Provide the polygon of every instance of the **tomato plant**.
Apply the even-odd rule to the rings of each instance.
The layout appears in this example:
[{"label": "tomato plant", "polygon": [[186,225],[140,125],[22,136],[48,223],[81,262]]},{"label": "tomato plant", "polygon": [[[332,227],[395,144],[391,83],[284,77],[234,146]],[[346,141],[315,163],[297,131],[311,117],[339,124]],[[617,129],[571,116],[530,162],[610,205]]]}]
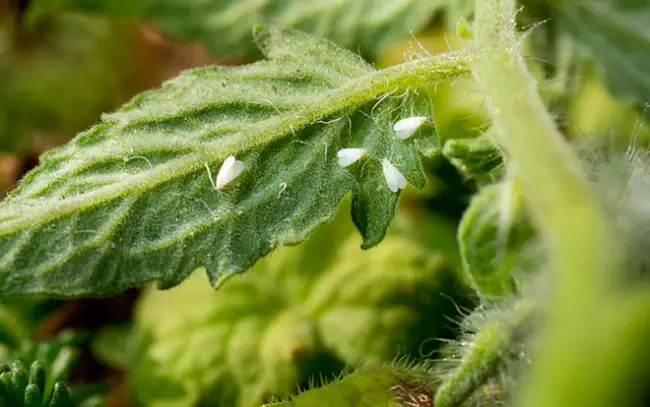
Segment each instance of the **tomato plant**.
[{"label": "tomato plant", "polygon": [[[6,2],[0,6],[0,142],[7,191],[0,212],[0,407],[19,406],[342,406],[441,407],[503,404],[517,406],[643,406],[648,399],[645,342],[650,332],[650,293],[647,283],[650,176],[647,121],[650,96],[650,4],[643,0],[411,0],[407,1],[343,0],[339,2],[202,0],[35,0]],[[41,154],[37,165],[25,164],[33,154]]]}]

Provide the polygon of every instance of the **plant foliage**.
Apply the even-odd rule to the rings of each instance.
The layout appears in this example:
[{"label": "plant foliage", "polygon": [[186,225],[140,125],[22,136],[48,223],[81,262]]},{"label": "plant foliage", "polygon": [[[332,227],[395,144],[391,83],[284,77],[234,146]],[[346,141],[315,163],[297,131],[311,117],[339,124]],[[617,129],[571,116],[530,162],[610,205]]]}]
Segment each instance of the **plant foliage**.
[{"label": "plant foliage", "polygon": [[78,352],[71,346],[79,341],[80,336],[72,333],[63,333],[50,341],[35,343],[31,341],[24,341],[19,348],[14,349],[5,361],[6,363],[0,364],[0,407],[36,407],[40,406],[55,407],[70,407],[72,402],[71,391],[65,381],[73,364],[77,360]]},{"label": "plant foliage", "polygon": [[645,73],[650,65],[650,54],[644,51],[650,48],[650,27],[647,23],[650,19],[650,9],[646,0],[628,0],[624,1],[612,0],[573,0],[552,5],[554,15],[559,21],[560,27],[567,32],[589,51],[590,55],[596,60],[607,83],[618,96],[644,109],[650,99],[650,78]]},{"label": "plant foliage", "polygon": [[[421,343],[427,339],[439,337],[445,333],[444,316],[451,318],[455,315],[454,298],[458,301],[461,290],[456,277],[438,252],[431,252],[406,235],[392,233],[375,251],[358,253],[358,240],[340,215],[335,222],[320,230],[298,248],[285,248],[265,259],[244,276],[231,281],[216,292],[209,288],[200,270],[178,287],[168,292],[149,290],[138,305],[134,339],[140,343],[125,369],[132,372],[131,385],[138,400],[146,405],[193,406],[202,401],[221,405],[252,406],[275,397],[285,397],[295,392],[298,385],[306,385],[316,372],[325,378],[338,374],[343,367],[386,363],[397,357],[419,357]],[[435,312],[442,317],[438,322],[426,316]],[[183,304],[182,308],[174,309],[174,304]]]},{"label": "plant foliage", "polygon": [[462,261],[475,289],[485,298],[499,298],[514,292],[518,282],[525,278],[521,275],[531,269],[533,264],[532,257],[537,252],[532,245],[534,233],[524,211],[520,193],[513,181],[503,181],[485,187],[474,196],[459,225],[458,238]]},{"label": "plant foliage", "polygon": [[[393,69],[375,71],[359,57],[326,41],[290,30],[257,27],[255,37],[269,60],[238,68],[208,67],[188,71],[156,90],[143,93],[116,112],[103,116],[103,122],[77,136],[73,141],[44,155],[38,168],[29,173],[3,203],[0,218],[0,294],[45,294],[61,296],[105,295],[156,280],[160,287],[170,287],[182,281],[194,268],[205,266],[212,285],[235,273],[244,271],[277,246],[299,243],[319,225],[330,219],[339,201],[350,192],[354,194],[352,215],[368,249],[381,241],[395,210],[399,195],[388,190],[380,161],[387,157],[415,187],[422,188],[425,180],[419,155],[436,153],[436,135],[430,127],[421,128],[419,136],[405,141],[396,139],[391,124],[405,115],[431,116],[431,106],[414,90],[404,92],[420,74],[435,80],[464,71],[462,58],[418,60]],[[216,191],[208,174],[216,171],[229,154],[244,162],[245,172],[231,185]],[[364,147],[370,155],[349,169],[338,166],[335,153],[343,147]]]},{"label": "plant foliage", "polygon": [[[293,407],[460,407],[498,405],[534,407],[629,407],[648,404],[650,309],[648,234],[650,230],[650,151],[648,143],[650,4],[645,0],[439,0],[435,1],[161,0],[14,0],[1,3],[0,47],[0,146],[21,152],[42,138],[58,145],[54,135],[83,125],[112,93],[112,81],[156,53],[167,61],[180,48],[209,59],[202,47],[164,38],[156,28],[180,40],[197,40],[216,58],[239,55],[228,64],[263,58],[248,65],[195,67],[136,97],[69,142],[44,154],[38,166],[13,155],[0,155],[0,170],[19,168],[0,181],[7,186],[26,173],[0,206],[0,407],[91,407],[136,404],[146,407],[256,406]],[[152,62],[140,90],[178,74],[178,67]],[[114,69],[109,62],[129,53],[88,44],[120,44],[133,35],[136,59]],[[77,325],[88,329],[92,345],[65,335],[43,342],[32,342]],[[110,299],[53,301],[52,297],[104,296],[135,288]],[[119,38],[102,31],[113,25],[135,28]],[[71,376],[71,391],[64,382],[78,353],[83,356]],[[68,108],[88,96],[88,102],[75,113]],[[360,55],[388,68],[377,69]],[[181,57],[183,68],[197,65]]]},{"label": "plant foliage", "polygon": [[37,0],[32,2],[31,15],[33,20],[53,9],[61,7],[116,16],[143,17],[151,19],[168,34],[181,39],[201,42],[217,59],[238,54],[251,54],[257,51],[250,41],[250,27],[259,24],[270,24],[291,27],[334,40],[371,58],[392,41],[407,36],[409,32],[418,31],[426,25],[440,5],[438,1],[418,0],[409,0],[401,2],[388,2],[381,0],[350,0],[321,2],[294,0],[286,1],[188,0],[183,1],[165,0],[160,1],[142,0],[132,0],[126,3],[120,0]]}]

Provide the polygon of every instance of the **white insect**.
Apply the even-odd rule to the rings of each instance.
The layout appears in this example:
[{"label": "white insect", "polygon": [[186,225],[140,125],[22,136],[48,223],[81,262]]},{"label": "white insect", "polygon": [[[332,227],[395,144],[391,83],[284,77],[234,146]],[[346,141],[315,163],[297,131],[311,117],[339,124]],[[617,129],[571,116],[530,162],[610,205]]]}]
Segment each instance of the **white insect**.
[{"label": "white insect", "polygon": [[352,164],[368,154],[366,150],[362,148],[346,148],[338,151],[337,154],[338,160],[338,164],[342,167],[346,167]]},{"label": "white insect", "polygon": [[234,156],[229,156],[223,163],[216,177],[214,185],[214,189],[221,189],[230,183],[242,173],[244,169],[244,165],[243,162],[236,160]]},{"label": "white insect", "polygon": [[399,121],[394,124],[393,129],[396,133],[396,137],[399,139],[406,139],[412,136],[422,125],[428,118],[424,116],[414,116],[399,120]]},{"label": "white insect", "polygon": [[406,187],[407,182],[405,178],[399,170],[394,166],[385,158],[382,161],[382,166],[385,179],[389,188],[393,192],[398,192],[398,190]]}]

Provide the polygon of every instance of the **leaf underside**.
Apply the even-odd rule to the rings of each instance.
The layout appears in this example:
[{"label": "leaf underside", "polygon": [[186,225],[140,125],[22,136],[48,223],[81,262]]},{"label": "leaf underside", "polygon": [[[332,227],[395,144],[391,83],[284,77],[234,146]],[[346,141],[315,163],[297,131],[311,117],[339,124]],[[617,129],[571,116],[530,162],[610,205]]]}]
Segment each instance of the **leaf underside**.
[{"label": "leaf underside", "polygon": [[459,225],[458,234],[459,247],[465,271],[477,292],[484,298],[497,298],[511,293],[516,288],[523,273],[528,272],[533,264],[532,256],[536,254],[532,249],[533,230],[525,215],[513,182],[505,180],[498,183],[489,185],[480,190],[473,198]]},{"label": "leaf underside", "polygon": [[495,146],[487,135],[485,134],[474,138],[456,139],[451,139],[446,142],[442,150],[442,155],[446,158],[460,171],[468,177],[486,175],[497,172],[503,165],[503,160],[500,150]]},{"label": "leaf underside", "polygon": [[[155,280],[162,289],[178,284],[193,270],[204,265],[213,286],[235,273],[243,272],[276,247],[300,243],[314,229],[331,218],[341,198],[353,193],[353,217],[368,249],[382,240],[399,198],[388,189],[381,170],[381,159],[387,157],[414,186],[423,187],[425,180],[418,151],[431,151],[438,141],[431,127],[424,126],[412,140],[397,140],[391,126],[400,117],[415,115],[431,116],[429,102],[413,92],[382,94],[374,84],[388,83],[361,58],[330,43],[298,32],[275,28],[257,28],[256,39],[268,60],[237,68],[213,66],[186,71],[157,90],[145,92],[66,145],[43,155],[40,166],[28,174],[0,207],[0,295],[41,294],[61,297],[107,295]],[[205,168],[206,164],[214,175],[229,154],[244,162],[245,172],[222,190],[214,190]],[[337,165],[336,152],[345,147],[365,147],[370,155],[345,169]]]}]

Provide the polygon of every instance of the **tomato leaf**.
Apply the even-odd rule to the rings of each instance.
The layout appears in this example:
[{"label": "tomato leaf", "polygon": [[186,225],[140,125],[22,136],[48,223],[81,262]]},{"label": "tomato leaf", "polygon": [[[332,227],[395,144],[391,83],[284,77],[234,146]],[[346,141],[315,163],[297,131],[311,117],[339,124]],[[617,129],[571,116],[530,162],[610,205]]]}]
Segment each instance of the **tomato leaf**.
[{"label": "tomato leaf", "polygon": [[514,292],[522,275],[530,270],[531,260],[536,253],[532,245],[534,232],[524,211],[522,199],[512,181],[503,181],[483,187],[473,198],[459,225],[458,237],[462,259],[465,270],[478,293],[485,298],[496,298]]},{"label": "tomato leaf", "polygon": [[[244,271],[277,246],[300,243],[313,230],[330,219],[339,201],[347,194],[354,194],[354,218],[363,236],[366,248],[382,241],[400,195],[389,191],[379,163],[386,157],[418,189],[426,183],[419,155],[422,144],[429,148],[436,133],[423,128],[409,140],[397,140],[391,126],[400,116],[433,114],[427,102],[414,91],[418,84],[467,73],[467,60],[454,55],[418,60],[377,72],[355,54],[326,41],[299,32],[275,28],[257,28],[256,38],[269,60],[235,68],[213,66],[187,71],[156,90],[144,92],[66,145],[42,155],[41,165],[29,173],[0,206],[0,294],[45,294],[59,296],[105,295],[156,280],[162,289],[180,283],[194,268],[206,266],[211,283],[217,285],[230,275]],[[224,160],[232,155],[244,164],[243,174],[222,189],[214,190],[214,177]],[[337,150],[348,147],[364,147],[369,154],[345,169],[337,163]]]}]

